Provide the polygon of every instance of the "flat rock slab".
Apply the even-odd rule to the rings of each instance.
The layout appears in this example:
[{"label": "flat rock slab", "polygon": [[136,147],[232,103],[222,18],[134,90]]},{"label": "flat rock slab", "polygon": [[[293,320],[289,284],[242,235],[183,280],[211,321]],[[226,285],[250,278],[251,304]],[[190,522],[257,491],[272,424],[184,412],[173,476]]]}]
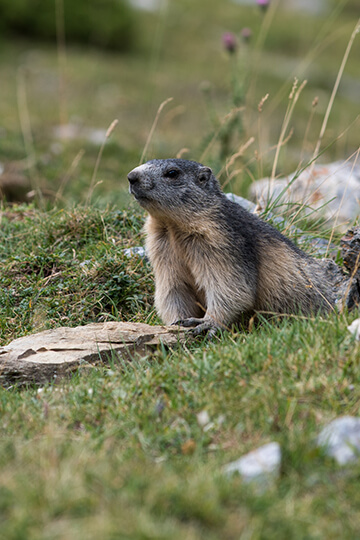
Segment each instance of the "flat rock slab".
[{"label": "flat rock slab", "polygon": [[186,341],[186,332],[178,327],[152,326],[142,323],[114,322],[96,323],[74,328],[64,327],[46,331],[16,339],[4,347],[0,348],[0,384],[6,385],[13,384],[35,383],[40,384],[70,374],[81,366],[114,360],[115,364],[119,359],[131,360],[134,356],[145,356],[154,351],[161,344],[167,347],[173,346]]}]

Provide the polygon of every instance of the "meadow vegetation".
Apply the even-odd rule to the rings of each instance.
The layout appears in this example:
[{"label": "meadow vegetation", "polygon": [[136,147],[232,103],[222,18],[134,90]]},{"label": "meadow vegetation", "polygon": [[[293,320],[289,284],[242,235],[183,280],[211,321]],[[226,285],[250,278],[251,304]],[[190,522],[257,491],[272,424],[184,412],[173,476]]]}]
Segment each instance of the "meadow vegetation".
[{"label": "meadow vegetation", "polygon": [[[53,127],[70,123],[82,128],[92,129],[97,142],[115,118],[120,122],[105,146],[98,178],[102,182],[93,194],[98,205],[114,204],[126,206],[128,202],[126,174],[140,159],[152,124],[160,104],[169,98],[174,98],[164,107],[145,158],[179,155],[211,164],[229,189],[245,195],[251,180],[271,173],[277,144],[295,77],[300,85],[307,80],[292,113],[279,160],[277,174],[288,174],[311,159],[338,70],[356,20],[350,2],[334,3],[326,17],[315,17],[303,12],[292,12],[280,7],[263,13],[256,6],[242,7],[229,1],[225,7],[215,0],[206,1],[206,22],[203,17],[204,3],[200,1],[175,0],[156,14],[138,13],[132,53],[114,54],[83,46],[67,45],[65,62],[56,44],[22,41],[0,43],[0,62],[2,77],[0,92],[0,161],[31,159],[31,163],[24,163],[24,174],[40,185],[50,198],[54,198],[60,186],[66,180],[61,199],[63,205],[85,201],[99,147],[85,129],[73,139],[56,138]],[[350,55],[331,114],[322,147],[322,162],[348,157],[358,149],[358,106],[357,57],[355,48]],[[224,48],[220,39],[227,30],[236,34],[239,44],[237,55],[230,55]],[[240,33],[245,26],[252,29],[250,42],[243,42]],[[225,161],[240,150],[241,154],[224,173]],[[270,94],[259,113],[258,106],[266,94]]]},{"label": "meadow vegetation", "polygon": [[[34,195],[31,203],[11,204],[3,200],[0,215],[0,319],[1,345],[25,334],[59,326],[74,326],[111,319],[160,323],[153,307],[153,278],[146,258],[125,256],[123,249],[143,245],[143,212],[127,195],[126,173],[143,159],[181,155],[212,165],[225,187],[245,196],[251,180],[272,172],[277,143],[287,113],[289,119],[275,174],[286,174],[311,160],[339,67],[356,22],[356,1],[328,2],[329,10],[325,18],[283,10],[276,0],[267,12],[229,2],[176,0],[156,13],[137,13],[132,51],[122,54],[67,44],[65,52],[54,44],[21,40],[0,42],[2,81],[0,88],[0,163],[14,166],[27,178]],[[359,313],[340,313],[325,318],[275,317],[239,332],[231,331],[210,343],[200,340],[180,350],[169,351],[159,348],[156,355],[82,369],[70,379],[38,387],[0,388],[0,537],[9,540],[66,540],[74,537],[90,539],[307,539],[358,538],[360,529],[359,462],[340,470],[313,442],[321,427],[336,416],[359,413],[360,385],[360,346],[346,328]],[[321,146],[322,161],[348,158],[359,149],[359,108],[356,96],[357,56],[351,51]],[[283,455],[280,476],[265,492],[222,474],[223,465],[260,445],[276,440],[281,444]],[[239,41],[236,55],[222,48],[221,35],[233,31]],[[77,126],[76,138],[59,137],[54,127]],[[172,97],[160,113],[151,141],[147,139],[160,104]],[[241,28],[252,28],[251,41],[241,41]],[[315,222],[301,221],[302,228],[313,231]],[[204,426],[197,415],[206,410],[209,420]],[[115,118],[119,121],[107,138],[105,133]],[[299,81],[290,100],[295,75]],[[305,77],[309,82],[298,92]]]}]

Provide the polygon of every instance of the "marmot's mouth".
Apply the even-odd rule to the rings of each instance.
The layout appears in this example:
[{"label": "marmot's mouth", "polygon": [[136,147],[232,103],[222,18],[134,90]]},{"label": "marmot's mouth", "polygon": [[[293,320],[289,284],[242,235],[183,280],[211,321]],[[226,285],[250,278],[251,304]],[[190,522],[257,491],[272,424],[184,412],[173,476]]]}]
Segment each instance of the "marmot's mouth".
[{"label": "marmot's mouth", "polygon": [[152,200],[151,198],[146,196],[146,195],[136,193],[132,193],[139,204],[144,204],[152,202]]},{"label": "marmot's mouth", "polygon": [[130,189],[129,190],[130,192],[139,203],[143,202],[142,201],[146,202],[151,200],[150,198],[140,191],[137,191],[134,187],[130,185]]}]

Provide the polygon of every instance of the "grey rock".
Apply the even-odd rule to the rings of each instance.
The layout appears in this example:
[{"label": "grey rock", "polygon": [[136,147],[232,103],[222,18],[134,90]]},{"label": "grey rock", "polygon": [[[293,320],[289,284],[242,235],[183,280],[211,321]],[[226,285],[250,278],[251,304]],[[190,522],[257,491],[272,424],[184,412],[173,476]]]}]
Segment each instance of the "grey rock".
[{"label": "grey rock", "polygon": [[279,475],[281,460],[281,450],[280,445],[276,442],[271,442],[243,456],[237,460],[228,464],[224,468],[224,472],[227,474],[239,473],[242,478],[245,482],[250,482],[254,481],[262,483],[275,478]]},{"label": "grey rock", "polygon": [[[325,219],[328,225],[335,226],[341,231],[345,231],[360,214],[360,164],[350,161],[344,162],[340,161],[324,165],[316,164],[313,168],[309,166],[296,177],[296,172],[291,174],[287,177],[276,179],[264,178],[257,181],[252,185],[250,192],[252,199],[256,200],[261,207],[265,207],[269,200],[273,201],[280,197],[280,199],[273,211],[282,213],[289,203],[298,203],[306,205],[315,211],[319,215]],[[304,207],[304,213],[308,211]]]},{"label": "grey rock", "polygon": [[19,338],[0,348],[0,384],[8,386],[12,384],[37,383],[43,383],[69,374],[81,367],[91,368],[94,364],[112,361],[116,362],[129,361],[133,358],[146,356],[155,351],[160,343],[169,348],[190,339],[185,330],[178,327],[154,326],[141,323],[117,322],[107,322],[105,323],[96,323],[74,328],[62,327]]},{"label": "grey rock", "polygon": [[360,418],[349,416],[344,416],[336,419],[329,424],[323,429],[318,437],[317,442],[319,446],[324,448],[327,454],[335,459],[340,465],[344,465],[354,460],[360,456]]}]

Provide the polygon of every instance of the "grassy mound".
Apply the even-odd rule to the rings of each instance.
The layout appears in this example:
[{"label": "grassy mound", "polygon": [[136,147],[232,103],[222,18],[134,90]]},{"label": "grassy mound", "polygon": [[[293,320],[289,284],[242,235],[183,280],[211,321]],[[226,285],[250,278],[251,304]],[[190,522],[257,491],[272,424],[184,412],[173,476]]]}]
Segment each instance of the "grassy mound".
[{"label": "grassy mound", "polygon": [[140,231],[143,221],[142,215],[135,207],[125,211],[85,209],[80,207],[71,211],[57,210],[42,212],[26,206],[18,206],[2,212],[0,255],[2,270],[0,280],[0,307],[1,337],[4,342],[23,334],[57,326],[71,326],[116,318],[131,320],[151,318],[152,286],[148,264],[142,257],[125,257],[123,249],[140,244]]}]

